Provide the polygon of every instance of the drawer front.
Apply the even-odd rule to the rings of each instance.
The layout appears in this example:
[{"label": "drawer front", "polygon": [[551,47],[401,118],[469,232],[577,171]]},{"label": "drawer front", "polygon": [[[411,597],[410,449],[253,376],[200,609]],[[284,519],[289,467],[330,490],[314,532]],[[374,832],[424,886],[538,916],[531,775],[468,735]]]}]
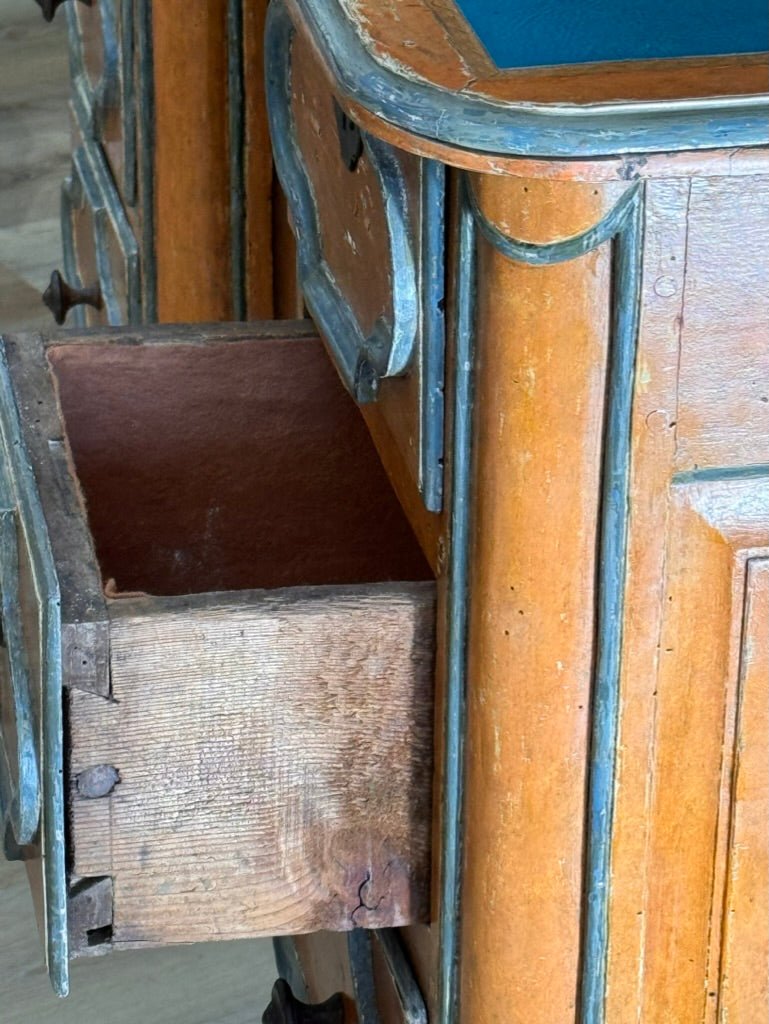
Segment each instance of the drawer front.
[{"label": "drawer front", "polygon": [[141,319],[141,290],[139,248],[108,170],[101,150],[95,143],[84,141],[73,152],[72,172],[62,187],[62,206],[61,213],[65,276],[74,287],[85,288],[98,284],[101,297],[101,309],[83,305],[75,306],[69,322],[74,326],[105,324],[138,323]]},{"label": "drawer front", "polygon": [[[2,405],[4,485],[0,527],[11,511],[20,525],[19,563],[32,566],[27,593],[50,594],[50,608],[35,604],[33,629],[5,629],[15,655],[32,657],[37,630],[50,659],[38,672],[41,777],[47,906],[60,912],[48,925],[51,970],[58,991],[67,989],[67,958],[138,946],[314,931],[388,927],[423,920],[428,910],[432,739],[433,583],[357,410],[332,370],[319,339],[302,324],[209,330],[174,326],[88,339],[17,337],[4,342]],[[62,743],[66,747],[68,775],[62,788]],[[68,713],[66,730],[61,719],[62,686]],[[70,874],[63,874],[65,838]]]},{"label": "drawer front", "polygon": [[90,6],[75,2],[67,4],[67,15],[73,104],[79,125],[86,138],[101,143],[123,200],[130,207],[137,202],[137,114],[136,71],[134,3],[120,3],[115,0],[95,0]]},{"label": "drawer front", "polygon": [[5,348],[0,338],[0,589],[2,596],[2,647],[0,651],[0,710],[3,716],[0,737],[0,785],[5,854],[8,858],[25,860],[41,933],[45,938],[46,958],[53,985],[59,994],[66,994],[67,953],[61,679],[59,590],[43,511],[19,415]]},{"label": "drawer front", "polygon": [[273,148],[298,243],[300,281],[308,308],[319,326],[349,390],[359,403],[374,403],[428,509],[440,510],[442,497],[444,295],[443,230],[444,204],[444,171],[440,165],[397,150],[361,130],[344,114],[343,99],[335,95],[309,40],[281,5],[273,5],[267,20],[268,87]]}]

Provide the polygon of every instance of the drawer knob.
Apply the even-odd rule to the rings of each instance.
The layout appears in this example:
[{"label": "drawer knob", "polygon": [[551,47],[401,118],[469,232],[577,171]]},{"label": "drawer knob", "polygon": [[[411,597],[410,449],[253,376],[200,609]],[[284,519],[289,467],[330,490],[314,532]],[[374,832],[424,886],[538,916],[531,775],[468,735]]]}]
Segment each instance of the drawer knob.
[{"label": "drawer knob", "polygon": [[102,300],[100,287],[98,283],[89,287],[80,289],[72,287],[65,281],[58,270],[54,270],[51,276],[50,282],[42,297],[43,302],[51,311],[57,324],[63,324],[70,309],[75,306],[83,304],[89,305],[98,310],[102,308]]},{"label": "drawer knob", "polygon": [[285,979],[278,979],[273,988],[270,1003],[262,1017],[263,1024],[345,1024],[345,1014],[343,997],[339,992],[322,1003],[311,1005],[305,1004],[296,999]]},{"label": "drawer knob", "polygon": [[[50,23],[53,19],[58,8],[63,3],[67,0],[35,0],[42,10],[44,20]],[[93,0],[79,0],[86,6],[92,6]]]}]

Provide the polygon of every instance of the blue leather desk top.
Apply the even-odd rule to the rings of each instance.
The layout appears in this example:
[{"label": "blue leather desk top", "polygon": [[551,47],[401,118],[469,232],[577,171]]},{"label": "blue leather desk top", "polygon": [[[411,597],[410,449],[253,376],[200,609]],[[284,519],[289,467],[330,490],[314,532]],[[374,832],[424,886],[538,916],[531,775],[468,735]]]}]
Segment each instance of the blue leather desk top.
[{"label": "blue leather desk top", "polygon": [[611,61],[696,57],[756,52],[769,49],[769,3],[765,0],[678,0],[506,0],[454,0],[495,63],[499,68],[527,68]]}]

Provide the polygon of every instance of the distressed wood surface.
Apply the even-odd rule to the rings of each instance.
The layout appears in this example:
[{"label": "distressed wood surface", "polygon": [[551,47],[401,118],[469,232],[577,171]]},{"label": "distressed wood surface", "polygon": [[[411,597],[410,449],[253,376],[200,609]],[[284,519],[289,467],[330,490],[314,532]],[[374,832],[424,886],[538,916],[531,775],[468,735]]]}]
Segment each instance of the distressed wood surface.
[{"label": "distressed wood surface", "polygon": [[73,690],[70,704],[72,777],[91,765],[113,764],[121,779],[107,797],[88,799],[72,794],[73,871],[78,877],[112,875],[114,891],[113,943],[117,946],[403,924],[426,914],[430,836],[433,628],[432,585],[395,584],[354,588],[322,588],[185,601],[122,600],[113,607],[112,640],[113,701]]},{"label": "distressed wood surface", "polygon": [[[496,103],[598,103],[616,100],[664,100],[766,93],[767,54],[669,60],[627,61],[523,70],[496,68],[452,0],[417,0],[406,5],[395,0],[339,0],[364,49],[387,71],[400,75],[404,88],[428,85],[438,90],[485,98]],[[731,174],[734,148],[708,153],[656,153],[585,160],[581,158],[554,160],[500,156],[470,147],[464,148],[417,135],[386,120],[350,95],[343,99],[344,108],[357,124],[406,151],[441,160],[450,165],[526,177],[549,177],[595,181],[658,176],[664,173],[683,175],[707,173],[708,165],[719,165],[715,173]],[[302,24],[301,0],[287,0],[295,24]]]},{"label": "distressed wood surface", "polygon": [[[336,99],[332,82],[303,30],[295,35],[291,50],[292,105],[299,147],[313,188],[325,261],[345,300],[350,303],[365,336],[371,333],[380,317],[392,321],[392,273],[383,192],[365,151],[353,172],[347,169],[341,154],[335,112]],[[382,381],[377,401],[361,408],[382,460],[431,565],[436,568],[440,519],[425,512],[418,488],[420,435],[421,337],[417,337],[414,356],[407,375]],[[421,279],[420,244],[423,218],[420,159],[403,151],[398,157],[405,184],[408,221],[418,283]]]},{"label": "distressed wood surface", "polygon": [[64,674],[67,684],[107,694],[109,690],[108,624],[100,571],[97,562],[83,498],[72,463],[54,380],[46,359],[44,339],[39,335],[21,334],[4,339],[26,446],[31,459],[60,585]]},{"label": "distressed wood surface", "polygon": [[273,249],[273,167],[267,120],[263,67],[264,57],[264,22],[267,0],[242,3],[242,50],[244,89],[244,166],[246,213],[245,232],[245,286],[248,319],[271,319],[274,315],[274,264],[281,258]]}]

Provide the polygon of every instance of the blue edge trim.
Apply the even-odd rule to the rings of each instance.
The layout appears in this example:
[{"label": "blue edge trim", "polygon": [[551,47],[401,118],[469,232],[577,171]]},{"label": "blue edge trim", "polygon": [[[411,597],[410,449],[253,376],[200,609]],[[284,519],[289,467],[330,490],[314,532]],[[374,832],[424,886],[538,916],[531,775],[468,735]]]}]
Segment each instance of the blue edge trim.
[{"label": "blue edge trim", "polygon": [[63,763],[63,698],[61,652],[61,620],[59,587],[43,512],[39,501],[29,458],[24,443],[4,346],[0,341],[0,430],[9,472],[9,483],[25,539],[38,602],[42,642],[41,673],[41,721],[38,727],[38,735],[42,735],[40,762],[42,782],[41,839],[44,881],[47,966],[56,995],[66,996],[69,990]]},{"label": "blue edge trim", "polygon": [[600,1024],[604,1019],[611,845],[618,727],[620,667],[626,560],[632,402],[638,333],[642,244],[643,186],[634,184],[598,224],[575,237],[547,245],[533,245],[507,237],[485,218],[464,175],[459,224],[459,281],[457,301],[457,366],[453,464],[452,543],[449,576],[449,637],[443,844],[439,1000],[441,1024],[458,1021],[458,950],[462,832],[462,784],[463,780],[467,629],[467,576],[470,551],[470,468],[472,456],[471,420],[473,407],[474,313],[478,233],[507,258],[539,267],[573,259],[612,241],[612,326],[609,346],[598,557],[598,593],[596,609],[596,664],[592,686],[584,909],[579,1019],[582,1024]]},{"label": "blue edge trim", "polygon": [[769,142],[769,95],[717,97],[703,101],[694,100],[595,104],[591,105],[504,103],[464,91],[453,92],[386,67],[367,51],[339,0],[294,0],[337,84],[347,100],[360,104],[379,118],[413,135],[472,151],[504,156],[555,158],[589,158],[599,156],[762,145]]},{"label": "blue edge trim", "polygon": [[442,506],[443,474],[443,436],[445,241],[445,167],[439,162],[422,159],[421,199],[424,215],[421,219],[419,276],[408,206],[408,192],[396,149],[363,131],[362,137],[367,157],[380,183],[387,225],[393,296],[391,319],[380,317],[367,335],[324,258],[319,217],[312,185],[298,145],[291,105],[291,44],[295,29],[284,3],[273,1],[268,11],[265,32],[265,63],[270,127],[276,169],[290,206],[298,248],[298,269],[305,301],[326,340],[345,385],[359,404],[377,400],[381,380],[408,372],[421,357],[420,432],[418,482],[427,510],[439,512]]},{"label": "blue edge trim", "polygon": [[625,574],[632,400],[638,331],[643,202],[643,185],[632,185],[599,224],[572,238],[547,245],[534,245],[506,237],[483,216],[465,176],[459,214],[457,295],[455,317],[456,345],[452,467],[453,481],[450,516],[452,538],[448,571],[448,616],[447,693],[444,726],[446,747],[442,801],[443,831],[441,862],[439,1024],[455,1024],[459,1011],[458,973],[466,689],[467,681],[468,579],[471,521],[472,418],[474,402],[475,312],[478,234],[510,259],[538,266],[574,259],[607,242],[613,242],[613,318],[610,344],[604,436],[596,618],[596,663],[592,691],[592,726],[588,789],[586,868],[579,1021],[583,1024],[601,1024],[604,1018],[610,860],[618,719],[620,662]]}]

